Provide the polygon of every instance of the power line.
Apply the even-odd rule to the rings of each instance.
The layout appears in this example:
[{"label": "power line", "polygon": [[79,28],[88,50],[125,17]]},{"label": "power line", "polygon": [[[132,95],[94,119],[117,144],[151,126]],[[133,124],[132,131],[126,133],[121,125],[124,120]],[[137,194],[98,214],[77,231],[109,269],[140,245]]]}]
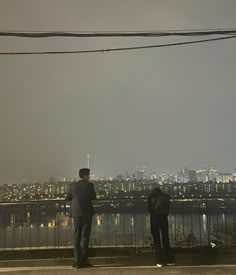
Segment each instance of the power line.
[{"label": "power line", "polygon": [[143,46],[129,47],[112,48],[104,49],[97,49],[87,50],[57,51],[50,51],[30,52],[0,52],[0,55],[53,55],[70,54],[74,54],[95,53],[105,53],[119,51],[139,50],[144,49],[158,48],[169,47],[185,45],[196,44],[204,43],[222,40],[235,39],[236,35],[231,36],[221,37],[215,38],[205,39],[189,41],[179,42],[175,43],[171,43],[152,45]]},{"label": "power line", "polygon": [[236,29],[236,27],[233,27],[229,28],[200,28],[180,29],[158,29],[160,30],[155,29],[151,29],[133,30],[116,30],[112,31],[104,30],[105,31],[99,30],[88,31],[84,30],[83,31],[75,30],[51,30],[26,30],[20,29],[16,30],[12,29],[0,29],[0,32],[13,32],[17,33],[22,32],[30,33],[51,32],[63,32],[68,33],[66,32],[85,33],[108,33],[112,32],[116,33],[138,32],[183,32],[210,31],[235,31]]},{"label": "power line", "polygon": [[23,31],[0,31],[0,37],[11,37],[32,38],[39,38],[62,37],[80,38],[103,37],[158,37],[181,36],[187,36],[185,37],[194,36],[199,36],[222,35],[236,35],[236,29],[230,29],[208,30],[182,30],[160,31],[137,31],[105,32],[78,32],[74,31],[70,32],[66,31],[42,32],[33,31],[35,32]]}]

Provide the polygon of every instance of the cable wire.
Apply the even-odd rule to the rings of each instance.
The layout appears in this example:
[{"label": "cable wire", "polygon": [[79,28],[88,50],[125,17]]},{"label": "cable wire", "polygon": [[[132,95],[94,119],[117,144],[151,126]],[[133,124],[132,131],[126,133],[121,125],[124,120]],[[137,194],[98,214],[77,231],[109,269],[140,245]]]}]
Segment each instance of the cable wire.
[{"label": "cable wire", "polygon": [[189,30],[185,31],[181,30],[169,31],[138,31],[106,32],[66,32],[61,31],[57,32],[45,32],[13,31],[0,31],[0,37],[10,37],[33,38],[39,38],[62,37],[80,38],[103,37],[157,37],[180,36],[198,36],[221,35],[236,35],[236,29],[222,29],[218,30]]},{"label": "cable wire", "polygon": [[0,52],[0,55],[52,55],[71,54],[75,54],[96,53],[105,53],[119,51],[123,51],[138,50],[145,49],[158,48],[171,47],[184,45],[197,44],[210,42],[224,40],[235,39],[236,35],[231,36],[221,37],[215,38],[205,39],[189,41],[179,42],[175,43],[171,43],[152,45],[143,46],[129,47],[112,48],[104,49],[98,49],[86,50],[56,51],[44,51],[36,52],[32,51],[22,52]]}]

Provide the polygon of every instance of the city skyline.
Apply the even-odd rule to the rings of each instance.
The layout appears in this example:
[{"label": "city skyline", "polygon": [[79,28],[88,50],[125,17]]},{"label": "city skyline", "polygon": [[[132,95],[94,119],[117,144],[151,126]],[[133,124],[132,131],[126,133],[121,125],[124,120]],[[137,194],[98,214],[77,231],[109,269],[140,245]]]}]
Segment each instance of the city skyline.
[{"label": "city skyline", "polygon": [[[178,177],[182,178],[187,176],[187,179],[183,180],[183,182],[189,182],[189,172],[201,173],[202,171],[207,172],[206,177],[204,181],[208,181],[212,180],[211,175],[209,179],[208,176],[212,173],[219,175],[231,175],[236,178],[236,169],[230,170],[232,171],[227,170],[223,170],[212,165],[200,165],[197,167],[192,167],[186,166],[179,168],[173,172],[169,169],[169,171],[165,173],[163,171],[159,171],[146,166],[137,166],[130,170],[122,170],[118,173],[113,175],[95,175],[91,169],[91,180],[97,180],[101,179],[112,180],[117,179],[120,177],[127,179],[137,178],[144,179],[155,179],[158,177],[173,177],[173,182],[181,182],[181,180],[178,180]],[[0,180],[0,185],[7,184],[31,183],[34,182],[49,182],[53,180],[55,182],[79,180],[79,174],[78,176],[79,169],[72,175],[51,175],[47,178],[39,178],[35,177],[31,178],[19,179],[15,181],[5,180]],[[84,167],[89,167],[90,159],[91,155],[87,154],[87,166],[85,165]],[[195,181],[201,181],[200,179]],[[139,173],[142,172],[142,175]]]},{"label": "city skyline", "polygon": [[[140,171],[131,177],[127,174],[122,176],[122,174],[113,179],[99,178],[93,180],[98,199],[111,199],[144,198],[148,196],[152,190],[158,187],[169,194],[173,198],[189,198],[189,200],[206,197],[211,197],[216,199],[220,196],[229,198],[236,195],[236,169],[232,174],[208,173],[216,170],[211,169],[207,172],[205,169],[197,171],[190,170],[182,169],[183,174],[177,174],[176,176],[166,175],[157,175],[151,174],[148,178]],[[6,184],[0,185],[0,202],[33,201],[64,200],[70,183],[71,181],[64,178],[51,178],[46,182],[40,182],[36,181],[29,183],[22,183],[10,185]]]}]

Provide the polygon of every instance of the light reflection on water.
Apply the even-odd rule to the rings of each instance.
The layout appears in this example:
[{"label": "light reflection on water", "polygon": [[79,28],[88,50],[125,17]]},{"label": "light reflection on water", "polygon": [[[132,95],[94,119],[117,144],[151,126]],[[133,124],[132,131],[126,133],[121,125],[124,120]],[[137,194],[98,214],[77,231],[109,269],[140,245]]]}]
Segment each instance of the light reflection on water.
[{"label": "light reflection on water", "polygon": [[[28,211],[25,221],[20,223],[12,213],[9,218],[10,224],[4,227],[0,226],[0,248],[23,247],[37,247],[46,246],[44,247],[72,246],[73,242],[73,227],[72,220],[66,215],[57,214],[54,218],[46,221],[41,221],[37,224],[31,222],[31,218]],[[91,237],[91,246],[139,245],[150,245],[150,223],[148,214],[118,214],[98,214],[94,216]],[[225,238],[224,233],[226,230],[225,226],[233,227],[233,215],[229,215],[223,214],[207,216],[206,214],[198,215],[182,215],[178,214],[169,216],[169,228],[170,238],[172,245],[197,245],[200,241],[205,244],[215,237],[221,238],[223,243]],[[218,232],[214,232],[214,225],[218,224]],[[229,235],[228,241],[231,239]]]}]

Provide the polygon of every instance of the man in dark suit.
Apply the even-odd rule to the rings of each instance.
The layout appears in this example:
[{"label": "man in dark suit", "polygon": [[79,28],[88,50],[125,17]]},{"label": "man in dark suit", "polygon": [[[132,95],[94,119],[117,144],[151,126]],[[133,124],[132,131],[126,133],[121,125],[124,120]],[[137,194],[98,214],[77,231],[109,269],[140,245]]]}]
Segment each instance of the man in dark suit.
[{"label": "man in dark suit", "polygon": [[[169,231],[168,218],[170,206],[170,199],[169,195],[165,193],[159,188],[155,188],[149,196],[148,199],[148,210],[150,214],[151,231],[153,238],[155,250],[156,259],[156,263],[157,267],[161,267],[163,265],[174,265],[175,263],[173,255],[171,253],[169,237]],[[163,250],[161,244],[162,242]]]},{"label": "man in dark suit", "polygon": [[90,169],[84,168],[79,171],[80,180],[77,182],[73,182],[70,184],[68,192],[66,196],[66,200],[71,202],[70,216],[73,218],[74,228],[74,253],[75,261],[72,267],[80,268],[85,267],[89,267],[89,264],[87,263],[88,257],[88,249],[91,230],[92,220],[92,216],[94,215],[94,211],[92,201],[96,199],[96,194],[93,183],[89,182],[90,176]]}]

